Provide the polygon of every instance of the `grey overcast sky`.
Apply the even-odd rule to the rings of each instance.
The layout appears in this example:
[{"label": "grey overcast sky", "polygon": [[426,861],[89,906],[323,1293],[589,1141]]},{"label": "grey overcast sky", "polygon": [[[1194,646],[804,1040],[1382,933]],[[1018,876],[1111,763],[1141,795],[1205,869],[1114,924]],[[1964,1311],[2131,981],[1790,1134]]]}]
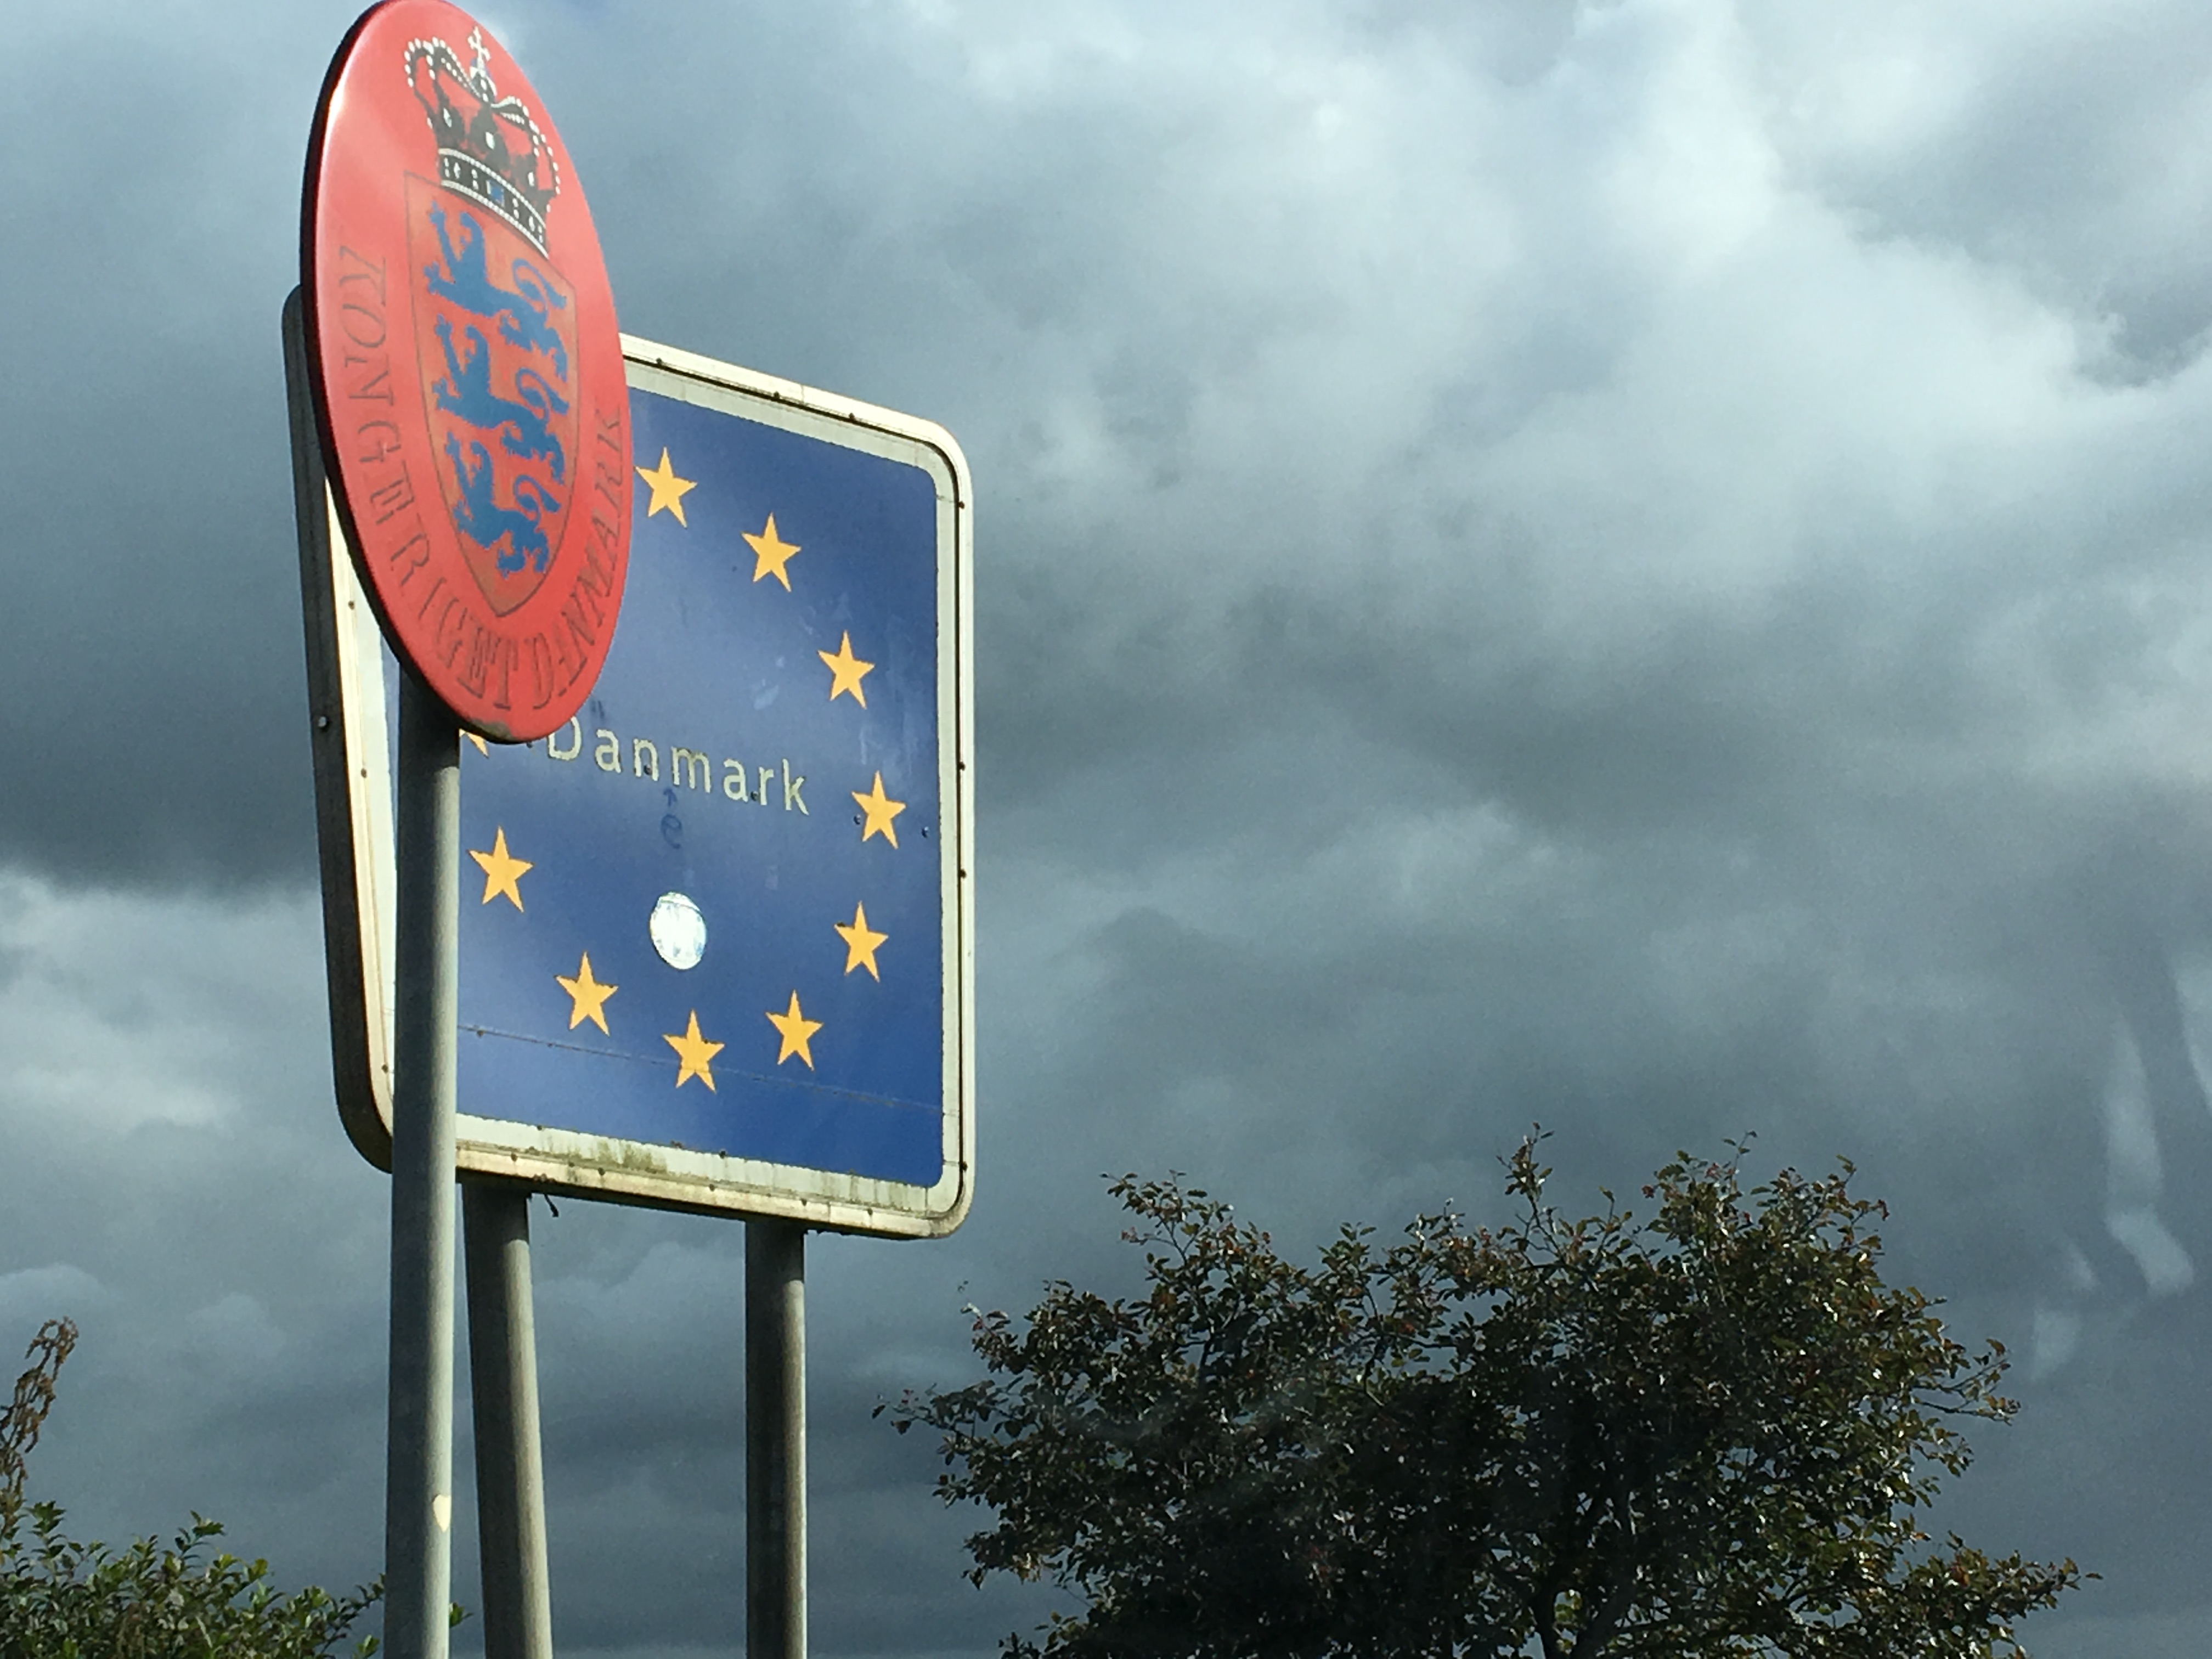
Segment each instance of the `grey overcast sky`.
[{"label": "grey overcast sky", "polygon": [[[2042,1659],[2179,1659],[2212,1648],[2212,1438],[2203,1407],[2212,1339],[2212,11],[2183,0],[866,1],[793,5],[507,0],[480,13],[527,68],[579,160],[629,331],[942,421],[963,440],[978,481],[981,1198],[963,1232],[930,1246],[826,1239],[812,1247],[815,1646],[825,1655],[983,1654],[1044,1601],[961,1581],[963,1516],[936,1507],[929,1450],[867,1417],[903,1386],[966,1377],[964,1302],[1027,1307],[1046,1275],[1128,1282],[1101,1172],[1186,1170],[1300,1249],[1339,1223],[1498,1203],[1496,1156],[1540,1119],[1567,1204],[1748,1132],[1754,1170],[1850,1156],[1893,1208],[1892,1265],[2014,1351],[2023,1401],[1942,1516],[1989,1547],[2075,1556],[2105,1577],[2032,1634]],[[289,1583],[367,1578],[380,1543],[385,1183],[347,1148],[331,1104],[278,337],[312,100],[349,5],[0,1],[0,1348],[66,1312],[85,1332],[33,1475],[89,1531],[112,1538],[212,1511]],[[739,1228],[574,1203],[537,1224],[558,1634],[575,1655],[735,1654],[740,1646]]]}]

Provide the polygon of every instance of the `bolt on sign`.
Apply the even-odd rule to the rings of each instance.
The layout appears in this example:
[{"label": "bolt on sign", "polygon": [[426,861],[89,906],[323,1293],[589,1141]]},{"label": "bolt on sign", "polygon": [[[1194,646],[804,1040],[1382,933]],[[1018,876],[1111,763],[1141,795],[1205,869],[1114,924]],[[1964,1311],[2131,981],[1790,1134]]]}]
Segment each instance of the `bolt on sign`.
[{"label": "bolt on sign", "polygon": [[[908,1237],[949,1233],[964,1216],[973,1190],[969,479],[957,445],[938,426],[635,339],[626,339],[635,490],[623,621],[588,698],[534,742],[463,746],[459,1016],[459,1164],[557,1192]],[[388,1158],[392,996],[391,665],[349,560],[303,544],[340,1112],[358,1148],[380,1165]]]},{"label": "bolt on sign", "polygon": [[510,57],[466,15],[440,0],[387,0],[359,19],[331,64],[311,137],[304,198],[302,294],[315,416],[342,521],[371,602],[396,648],[469,729],[500,742],[539,738],[574,717],[605,658],[624,589],[634,472],[621,342],[599,244],[575,169],[542,103]]}]

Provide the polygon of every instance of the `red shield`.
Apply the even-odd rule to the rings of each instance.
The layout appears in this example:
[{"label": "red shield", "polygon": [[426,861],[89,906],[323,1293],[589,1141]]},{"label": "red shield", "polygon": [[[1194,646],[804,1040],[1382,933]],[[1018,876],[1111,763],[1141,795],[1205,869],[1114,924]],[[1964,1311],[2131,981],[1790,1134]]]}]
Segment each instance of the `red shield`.
[{"label": "red shield", "polygon": [[441,0],[388,0],[363,15],[340,50],[326,82],[310,151],[303,240],[307,332],[324,452],[353,551],[393,647],[473,730],[505,741],[539,738],[567,723],[589,692],[612,635],[627,567],[632,472],[626,384],[612,301],[596,235],[568,155],[527,81],[477,23]]}]

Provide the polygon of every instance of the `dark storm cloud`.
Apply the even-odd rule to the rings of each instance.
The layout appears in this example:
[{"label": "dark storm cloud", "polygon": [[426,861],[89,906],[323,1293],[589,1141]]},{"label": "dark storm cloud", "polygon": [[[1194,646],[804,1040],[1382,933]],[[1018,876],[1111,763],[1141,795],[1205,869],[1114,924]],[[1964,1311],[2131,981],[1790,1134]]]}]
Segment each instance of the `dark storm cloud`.
[{"label": "dark storm cloud", "polygon": [[0,143],[9,176],[0,193],[0,483],[9,597],[0,616],[0,767],[10,781],[0,853],[77,877],[142,879],[179,873],[297,881],[311,868],[311,818],[298,792],[300,647],[276,309],[294,278],[298,161],[329,33],[343,27],[341,8],[299,8],[284,23],[133,8],[9,9],[0,73]]},{"label": "dark storm cloud", "polygon": [[2211,316],[2197,277],[2209,209],[2191,146],[2176,142],[2175,114],[2201,95],[2202,69],[2212,46],[2203,15],[2187,8],[2148,5],[2105,16],[2063,8],[2021,15],[2000,34],[1984,33],[1966,17],[1907,6],[1872,7],[1850,21],[1763,5],[1747,9],[1747,27],[1764,49],[1794,118],[1777,125],[1782,154],[1825,193],[1867,214],[1881,233],[1960,246],[1986,264],[2014,271],[2059,303],[2108,325],[2112,372],[2132,378],[2166,374],[2186,362]]},{"label": "dark storm cloud", "polygon": [[[1958,1512],[1995,1544],[2076,1554],[2108,1577],[2041,1653],[2188,1652],[2204,1443],[2188,1419],[2204,1357],[2212,1139],[2189,1053],[2212,1048],[2212,614],[2203,599],[2212,377],[2203,359],[2204,27],[2181,7],[1802,9],[1646,0],[1611,5],[545,7],[488,17],[530,69],[580,157],[630,330],[945,421],[979,478],[984,1197],[950,1243],[814,1245],[817,1644],[825,1653],[981,1651],[1036,1604],[967,1591],[926,1449],[866,1417],[907,1383],[963,1378],[961,1304],[1026,1305],[1043,1273],[1128,1282],[1097,1173],[1182,1167],[1292,1242],[1452,1200],[1494,1212],[1497,1153],[1541,1118],[1575,1208],[1672,1152],[1755,1131],[1754,1169],[1850,1154],[1895,1207],[1897,1264],[2021,1353],[2027,1419],[1996,1437]],[[288,1571],[358,1577],[376,1538],[384,1188],[339,1143],[320,1066],[291,538],[273,316],[290,276],[290,198],[313,88],[345,14],[113,16],[19,35],[0,72],[11,183],[0,434],[11,599],[0,623],[0,848],[21,866],[141,889],[180,872],[276,879],[294,897],[213,901],[17,888],[0,949],[0,1115],[15,1155],[0,1203],[0,1313],[81,1308],[89,1334],[49,1468],[109,1532],[211,1506],[295,1541]],[[575,1205],[536,1224],[563,1646],[637,1655],[732,1646],[740,1562],[737,1229]],[[137,122],[75,127],[84,64],[161,139],[156,174]],[[244,40],[262,95],[234,97]]]}]

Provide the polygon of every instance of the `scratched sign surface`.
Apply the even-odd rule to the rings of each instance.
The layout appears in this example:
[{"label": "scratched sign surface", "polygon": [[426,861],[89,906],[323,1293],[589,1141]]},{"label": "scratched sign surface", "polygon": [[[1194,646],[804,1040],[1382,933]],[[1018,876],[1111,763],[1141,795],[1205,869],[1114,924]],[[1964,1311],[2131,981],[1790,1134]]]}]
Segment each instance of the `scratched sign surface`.
[{"label": "scratched sign surface", "polygon": [[463,1112],[591,1138],[961,1195],[964,971],[951,501],[958,481],[957,453],[727,396],[711,407],[691,385],[634,367],[630,407],[638,464],[627,595],[603,672],[577,717],[538,743],[464,748],[459,1093]]}]

